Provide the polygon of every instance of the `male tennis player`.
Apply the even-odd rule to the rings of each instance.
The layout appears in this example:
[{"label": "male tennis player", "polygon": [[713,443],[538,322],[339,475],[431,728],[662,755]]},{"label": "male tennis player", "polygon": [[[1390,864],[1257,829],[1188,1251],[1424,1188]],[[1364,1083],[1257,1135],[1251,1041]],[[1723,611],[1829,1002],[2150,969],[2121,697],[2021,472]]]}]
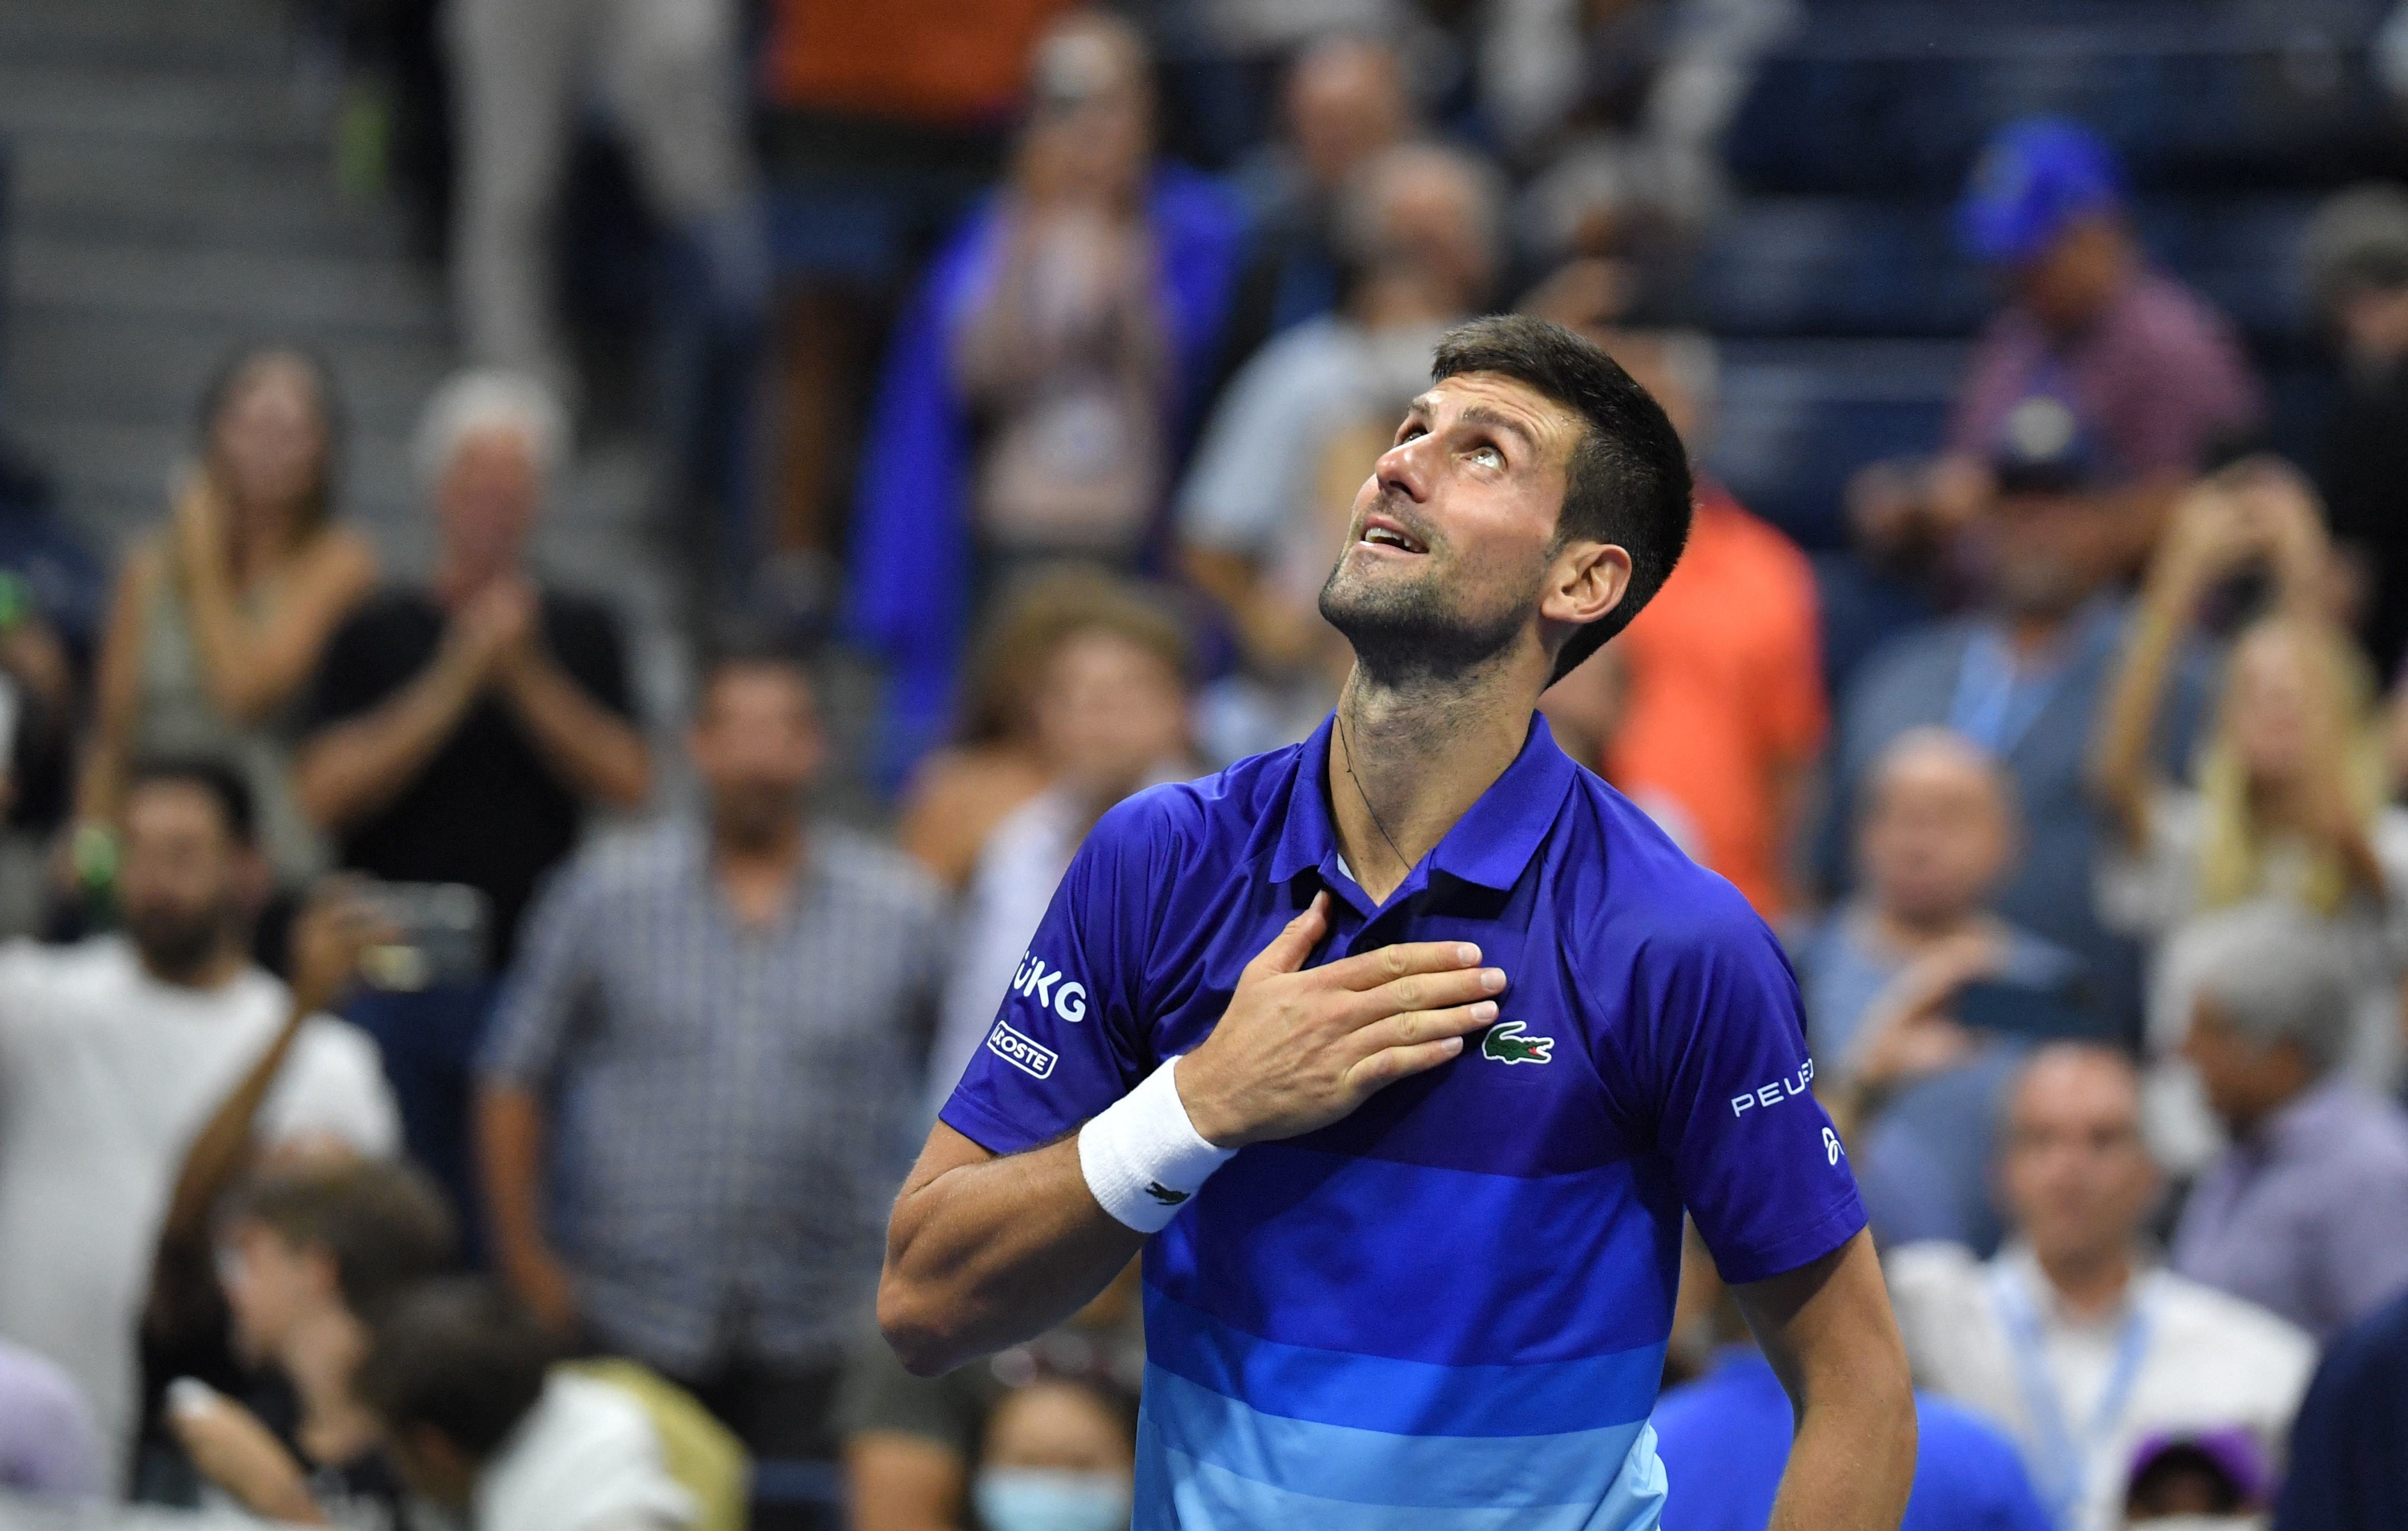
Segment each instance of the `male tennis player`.
[{"label": "male tennis player", "polygon": [[1662,583],[1686,537],[1691,486],[1682,446],[1657,405],[1598,348],[1545,322],[1493,317],[1456,328],[1359,496],[1320,607],[1357,656],[1335,716],[1302,744],[1131,799],[1102,819],[1068,871],[984,1045],[946,1106],[895,1209],[880,1305],[882,1328],[909,1366],[931,1373],[1043,1330],[1085,1303],[1143,1245],[1148,1345],[1136,1527],[1615,1530],[1656,1527],[1668,1492],[1648,1425],[1670,1324],[1684,1207],[1738,1294],[1799,1411],[1774,1531],[1892,1531],[1905,1506],[1915,1448],[1908,1375],[1842,1147],[1813,1096],[1796,984],[1772,937],[1728,884],[1697,868],[1622,797],[1564,756],[1533,711],[1542,691],[1627,622]]}]

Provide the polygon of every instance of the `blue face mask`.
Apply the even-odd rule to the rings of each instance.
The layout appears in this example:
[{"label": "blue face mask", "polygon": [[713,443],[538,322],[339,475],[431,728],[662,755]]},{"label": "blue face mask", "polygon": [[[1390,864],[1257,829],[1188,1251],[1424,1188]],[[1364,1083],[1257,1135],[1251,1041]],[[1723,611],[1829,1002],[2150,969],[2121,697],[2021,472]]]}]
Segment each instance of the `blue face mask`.
[{"label": "blue face mask", "polygon": [[993,1467],[979,1472],[973,1495],[978,1514],[989,1531],[1127,1531],[1132,1511],[1132,1487],[1128,1478],[1106,1474],[1030,1468]]}]

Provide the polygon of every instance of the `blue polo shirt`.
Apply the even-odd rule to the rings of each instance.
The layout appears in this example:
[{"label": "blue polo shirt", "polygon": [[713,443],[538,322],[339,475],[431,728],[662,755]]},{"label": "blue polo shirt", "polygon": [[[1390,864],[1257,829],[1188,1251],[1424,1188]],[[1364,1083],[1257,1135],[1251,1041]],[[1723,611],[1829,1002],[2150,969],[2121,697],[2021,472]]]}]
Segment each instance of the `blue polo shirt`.
[{"label": "blue polo shirt", "polygon": [[1143,1263],[1148,1362],[1139,1443],[1137,1528],[1629,1529],[1657,1524],[1665,1485],[1648,1426],[1672,1312],[1685,1207],[1729,1280],[1745,1282],[1793,1269],[1838,1248],[1865,1221],[1843,1152],[1813,1095],[1797,985],[1775,938],[1728,884],[1694,866],[1629,802],[1564,755],[1536,718],[1518,758],[1384,903],[1374,905],[1340,866],[1327,804],[1328,722],[1302,745],[1241,761],[1218,776],[1143,793],[1104,816],[1069,867],[989,1035],[940,1115],[971,1140],[1005,1155],[1059,1139],[1211,1033],[1246,965],[1320,889],[1332,893],[1332,930],[1315,963],[1402,941],[1469,939],[1510,977],[1498,1022],[1444,1066],[1383,1090],[1350,1117],[1314,1133],[1239,1152],[1148,1246]]}]

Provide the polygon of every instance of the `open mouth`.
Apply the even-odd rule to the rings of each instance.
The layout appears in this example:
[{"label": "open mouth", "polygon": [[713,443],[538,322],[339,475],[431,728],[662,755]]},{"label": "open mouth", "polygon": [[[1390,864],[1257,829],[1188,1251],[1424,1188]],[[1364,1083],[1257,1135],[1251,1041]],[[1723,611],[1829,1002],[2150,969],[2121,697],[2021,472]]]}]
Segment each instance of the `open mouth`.
[{"label": "open mouth", "polygon": [[1381,519],[1368,520],[1359,540],[1366,545],[1391,549],[1412,554],[1426,554],[1428,551],[1427,545],[1394,523]]}]

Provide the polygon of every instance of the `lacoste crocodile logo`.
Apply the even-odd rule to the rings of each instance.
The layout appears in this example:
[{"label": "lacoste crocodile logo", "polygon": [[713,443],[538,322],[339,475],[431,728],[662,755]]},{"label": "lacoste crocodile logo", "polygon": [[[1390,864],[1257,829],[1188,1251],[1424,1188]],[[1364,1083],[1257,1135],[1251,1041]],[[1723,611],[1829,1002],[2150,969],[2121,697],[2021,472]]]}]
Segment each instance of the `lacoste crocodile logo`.
[{"label": "lacoste crocodile logo", "polygon": [[1505,1022],[1490,1027],[1484,1035],[1481,1052],[1483,1057],[1511,1065],[1526,1063],[1546,1064],[1552,1061],[1553,1037],[1532,1037],[1524,1036],[1525,1024],[1520,1022]]}]

